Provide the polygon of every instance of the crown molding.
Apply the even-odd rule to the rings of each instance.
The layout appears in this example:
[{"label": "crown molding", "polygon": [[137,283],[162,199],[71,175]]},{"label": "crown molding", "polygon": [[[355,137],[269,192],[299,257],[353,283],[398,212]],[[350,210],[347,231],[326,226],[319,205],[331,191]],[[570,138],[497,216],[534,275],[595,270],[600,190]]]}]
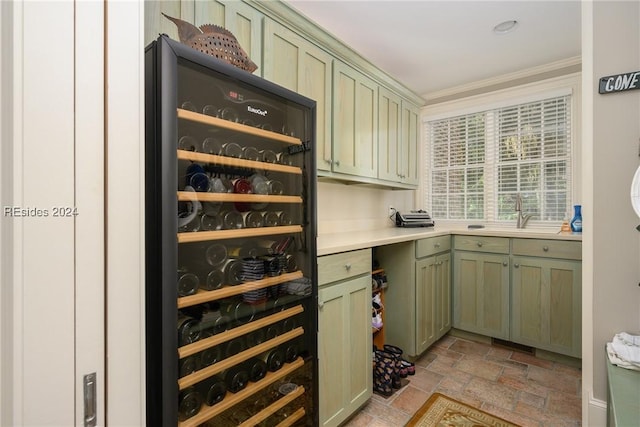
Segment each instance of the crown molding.
[{"label": "crown molding", "polygon": [[582,62],[580,56],[573,57],[526,69],[462,85],[456,86],[438,91],[423,94],[422,98],[426,100],[427,104],[432,104],[449,100],[453,98],[459,98],[494,90],[508,85],[510,86],[515,83],[520,84],[527,82],[531,82],[565,74],[569,74],[580,70]]}]

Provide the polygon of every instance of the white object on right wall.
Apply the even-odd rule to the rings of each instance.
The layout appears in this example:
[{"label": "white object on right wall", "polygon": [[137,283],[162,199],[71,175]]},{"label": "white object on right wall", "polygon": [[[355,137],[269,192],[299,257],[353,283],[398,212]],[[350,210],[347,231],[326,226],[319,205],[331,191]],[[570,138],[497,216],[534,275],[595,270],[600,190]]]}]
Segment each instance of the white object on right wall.
[{"label": "white object on right wall", "polygon": [[639,218],[640,216],[640,165],[635,173],[634,177],[632,182],[630,195],[633,208]]}]

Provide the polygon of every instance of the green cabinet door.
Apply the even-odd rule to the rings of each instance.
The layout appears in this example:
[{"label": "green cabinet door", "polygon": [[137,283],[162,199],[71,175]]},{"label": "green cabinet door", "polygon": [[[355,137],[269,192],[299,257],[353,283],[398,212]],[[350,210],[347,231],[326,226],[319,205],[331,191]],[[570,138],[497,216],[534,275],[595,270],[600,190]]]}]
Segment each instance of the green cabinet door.
[{"label": "green cabinet door", "polygon": [[316,101],[316,133],[317,167],[320,170],[330,171],[332,162],[331,129],[331,97],[332,65],[333,57],[326,52],[293,31],[270,19],[265,19],[264,26],[264,50],[263,75],[266,79],[292,90]]},{"label": "green cabinet door", "polygon": [[437,272],[436,276],[438,281],[438,290],[436,302],[436,334],[438,339],[445,335],[451,329],[452,325],[451,306],[452,308],[451,293],[451,253],[446,253],[437,256]]},{"label": "green cabinet door", "polygon": [[451,298],[450,275],[450,263],[451,257],[448,252],[437,256],[433,256],[422,259],[416,261],[416,347],[418,355],[423,352],[451,329],[451,314],[450,310]]},{"label": "green cabinet door", "polygon": [[436,310],[438,295],[437,258],[433,256],[416,261],[416,349],[418,354],[424,352],[437,338],[437,315]]},{"label": "green cabinet door", "polygon": [[157,39],[160,34],[165,34],[175,40],[179,40],[177,26],[171,21],[162,15],[163,13],[169,16],[187,21],[193,23],[193,10],[194,0],[181,1],[177,0],[171,1],[144,0],[144,44],[145,46]]},{"label": "green cabinet door", "polygon": [[379,87],[378,100],[378,178],[396,182],[402,181],[403,165],[401,164],[402,154],[401,121],[401,100],[399,96],[383,87]]},{"label": "green cabinet door", "polygon": [[259,67],[253,74],[263,77],[262,62],[262,30],[264,15],[260,12],[243,2],[230,0],[211,0],[209,1],[193,1],[194,6],[194,20],[188,20],[194,23],[198,27],[205,24],[215,24],[223,27],[231,32],[236,38],[243,49],[255,64]]},{"label": "green cabinet door", "polygon": [[336,59],[333,63],[333,163],[332,168],[334,172],[372,178],[377,178],[378,164],[377,124],[378,120],[378,86],[373,80],[346,64]]},{"label": "green cabinet door", "polygon": [[420,163],[420,159],[418,147],[419,129],[419,108],[403,99],[402,103],[401,124],[401,142],[399,150],[400,162],[400,170],[401,182],[418,186],[420,170],[419,167]]},{"label": "green cabinet door", "polygon": [[581,357],[581,261],[576,261],[514,256],[512,266],[512,286],[511,341],[574,357]]},{"label": "green cabinet door", "polygon": [[463,330],[502,339],[509,339],[509,255],[476,252],[456,251],[454,257],[453,306],[453,327]]},{"label": "green cabinet door", "polygon": [[372,369],[371,288],[371,276],[368,275],[318,288],[318,315],[319,413],[321,426],[337,426],[347,418],[371,397],[373,389]]}]

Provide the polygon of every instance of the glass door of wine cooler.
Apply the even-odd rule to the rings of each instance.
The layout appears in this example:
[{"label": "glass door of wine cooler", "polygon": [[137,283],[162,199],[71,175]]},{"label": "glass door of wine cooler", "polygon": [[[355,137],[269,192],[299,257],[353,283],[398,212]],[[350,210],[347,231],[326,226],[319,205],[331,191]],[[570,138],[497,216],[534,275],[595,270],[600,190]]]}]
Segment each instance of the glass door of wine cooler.
[{"label": "glass door of wine cooler", "polygon": [[147,425],[210,426],[311,426],[317,424],[317,381],[316,348],[317,314],[315,183],[313,140],[315,132],[315,102],[162,36],[147,48],[146,246],[147,411]]}]

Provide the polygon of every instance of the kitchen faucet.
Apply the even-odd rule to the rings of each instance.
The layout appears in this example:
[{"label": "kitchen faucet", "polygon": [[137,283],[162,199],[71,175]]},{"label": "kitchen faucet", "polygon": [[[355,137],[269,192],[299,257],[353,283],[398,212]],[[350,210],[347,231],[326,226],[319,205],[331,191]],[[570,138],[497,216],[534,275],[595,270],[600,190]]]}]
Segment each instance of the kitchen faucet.
[{"label": "kitchen faucet", "polygon": [[520,193],[517,193],[516,196],[515,206],[515,210],[517,214],[517,229],[523,229],[532,215],[530,214],[522,214],[522,201]]}]

